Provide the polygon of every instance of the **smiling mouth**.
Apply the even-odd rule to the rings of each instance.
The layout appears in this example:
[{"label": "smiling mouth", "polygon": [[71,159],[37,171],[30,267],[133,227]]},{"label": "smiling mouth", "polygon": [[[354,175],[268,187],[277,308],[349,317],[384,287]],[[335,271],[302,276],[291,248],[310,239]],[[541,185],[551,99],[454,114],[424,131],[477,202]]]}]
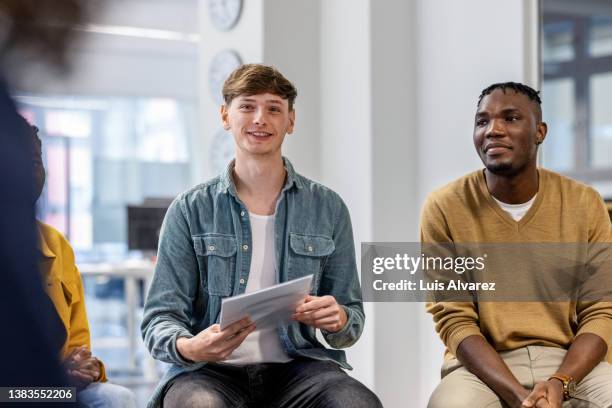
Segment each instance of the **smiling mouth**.
[{"label": "smiling mouth", "polygon": [[260,131],[247,131],[246,133],[249,135],[261,138],[263,137],[267,137],[272,135],[272,133]]},{"label": "smiling mouth", "polygon": [[512,150],[512,148],[508,146],[502,145],[491,145],[493,146],[488,146],[484,148],[484,153],[488,155],[497,155],[502,154],[509,150]]}]

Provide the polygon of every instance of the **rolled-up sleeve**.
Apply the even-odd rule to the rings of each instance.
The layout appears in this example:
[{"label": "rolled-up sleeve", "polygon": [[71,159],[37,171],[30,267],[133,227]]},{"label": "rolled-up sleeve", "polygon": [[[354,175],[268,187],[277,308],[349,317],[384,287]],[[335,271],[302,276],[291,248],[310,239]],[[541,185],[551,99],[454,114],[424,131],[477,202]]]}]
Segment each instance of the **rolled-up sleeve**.
[{"label": "rolled-up sleeve", "polygon": [[183,358],[179,353],[176,347],[176,340],[181,337],[192,337],[190,318],[193,314],[193,300],[196,296],[199,279],[199,270],[183,203],[180,196],[171,204],[167,212],[161,229],[157,263],[145,304],[141,330],[145,345],[155,359],[181,366],[191,366],[196,364]]}]

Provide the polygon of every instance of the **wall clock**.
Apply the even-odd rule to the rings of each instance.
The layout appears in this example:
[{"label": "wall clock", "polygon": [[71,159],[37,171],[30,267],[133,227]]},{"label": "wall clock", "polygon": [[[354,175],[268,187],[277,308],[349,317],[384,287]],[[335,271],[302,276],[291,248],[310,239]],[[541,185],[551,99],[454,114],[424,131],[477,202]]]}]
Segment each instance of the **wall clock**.
[{"label": "wall clock", "polygon": [[208,0],[208,6],[209,14],[212,22],[215,28],[221,31],[229,31],[236,25],[240,17],[242,8],[243,0]]},{"label": "wall clock", "polygon": [[229,74],[241,65],[242,61],[238,53],[232,50],[227,49],[218,52],[213,58],[210,64],[208,78],[210,92],[213,99],[219,105],[223,104],[222,90],[223,84]]}]

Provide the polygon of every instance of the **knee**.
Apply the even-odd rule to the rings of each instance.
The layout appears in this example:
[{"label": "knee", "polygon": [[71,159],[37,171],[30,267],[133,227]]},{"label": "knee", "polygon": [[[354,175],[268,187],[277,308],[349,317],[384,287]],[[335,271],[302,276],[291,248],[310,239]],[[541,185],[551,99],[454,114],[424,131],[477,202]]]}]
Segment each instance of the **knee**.
[{"label": "knee", "polygon": [[82,405],[109,408],[136,408],[137,405],[134,393],[130,390],[122,386],[105,382],[106,383],[93,383],[78,394],[77,398]]},{"label": "knee", "polygon": [[186,408],[195,408],[199,407],[206,408],[223,408],[228,407],[224,399],[217,394],[206,391],[201,392],[197,392],[193,394],[186,397],[182,406]]},{"label": "knee", "polygon": [[163,406],[171,408],[229,408],[230,406],[222,396],[216,392],[210,390],[202,389],[200,390],[194,390],[189,393],[173,393],[171,389],[164,398]]},{"label": "knee", "polygon": [[355,380],[348,382],[343,382],[335,385],[329,389],[325,396],[325,407],[336,408],[352,407],[357,408],[382,408],[382,404],[378,398],[373,392],[363,385]]},{"label": "knee", "polygon": [[467,407],[474,408],[502,408],[500,400],[491,392],[480,392],[480,390],[470,389],[459,389],[451,391],[446,387],[442,387],[438,386],[431,396],[428,403],[427,408],[463,408]]},{"label": "knee", "polygon": [[137,408],[136,399],[134,393],[130,390],[124,387],[116,386],[114,393],[114,400],[113,407],[130,408]]},{"label": "knee", "polygon": [[450,399],[450,395],[445,395],[437,389],[431,395],[428,403],[427,408],[458,408],[462,406],[466,406],[465,402],[459,401],[455,398]]},{"label": "knee", "polygon": [[132,391],[125,387],[114,384],[107,383],[103,383],[105,386],[100,394],[104,396],[108,403],[104,406],[112,407],[123,408],[136,408],[137,405],[134,393]]}]

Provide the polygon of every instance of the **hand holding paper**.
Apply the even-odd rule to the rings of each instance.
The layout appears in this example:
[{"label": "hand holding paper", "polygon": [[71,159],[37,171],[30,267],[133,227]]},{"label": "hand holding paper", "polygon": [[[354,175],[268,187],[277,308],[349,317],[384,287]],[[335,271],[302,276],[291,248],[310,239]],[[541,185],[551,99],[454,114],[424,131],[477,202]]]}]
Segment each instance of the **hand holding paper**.
[{"label": "hand holding paper", "polygon": [[239,320],[248,317],[257,325],[258,329],[263,329],[289,323],[297,307],[304,302],[310,291],[312,274],[304,277],[280,284],[254,292],[223,299],[220,316],[220,328],[222,329]]},{"label": "hand holding paper", "polygon": [[185,359],[197,362],[205,361],[208,362],[216,362],[225,360],[244,340],[248,335],[254,331],[256,327],[250,319],[246,318],[227,326],[225,329],[221,329],[219,324],[215,324],[202,331],[192,338],[186,338],[184,337],[177,339],[177,348],[179,352]]},{"label": "hand holding paper", "polygon": [[296,308],[296,312],[293,316],[294,319],[308,325],[333,333],[339,331],[345,326],[348,319],[346,312],[342,306],[338,304],[334,297],[329,295],[321,297],[313,296],[308,296],[301,305]]}]

